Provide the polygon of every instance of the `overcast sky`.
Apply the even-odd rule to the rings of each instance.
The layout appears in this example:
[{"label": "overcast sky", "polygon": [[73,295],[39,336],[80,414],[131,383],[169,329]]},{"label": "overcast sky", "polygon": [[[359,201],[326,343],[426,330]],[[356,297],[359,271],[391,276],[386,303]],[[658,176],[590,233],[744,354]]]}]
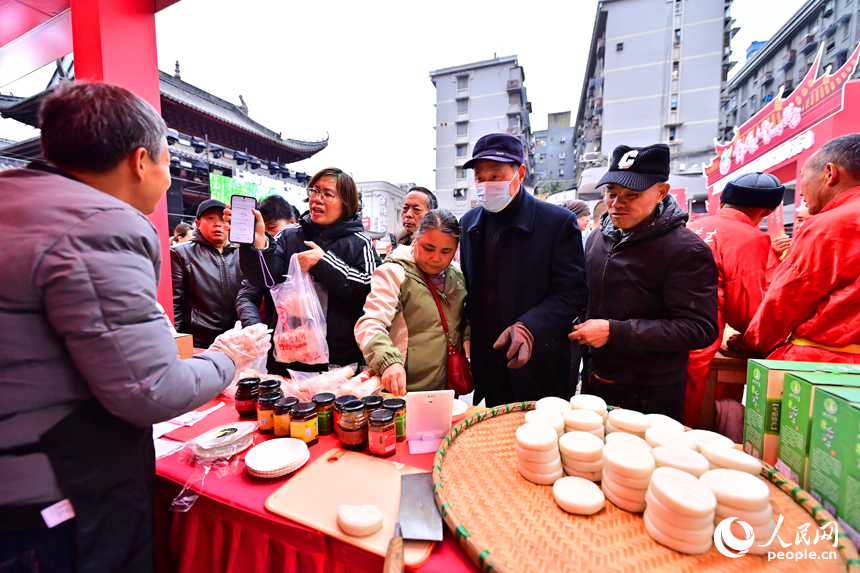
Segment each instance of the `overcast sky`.
[{"label": "overcast sky", "polygon": [[[289,138],[314,141],[330,135],[330,146],[313,158],[290,166],[310,173],[327,166],[337,166],[353,174],[357,181],[412,182],[434,188],[435,90],[429,78],[430,70],[515,54],[524,68],[534,130],[546,128],[547,114],[577,109],[597,4],[596,0],[471,2],[446,0],[417,3],[372,1],[288,2],[277,0],[183,0],[156,15],[159,69],[172,73],[178,59],[183,80],[238,105],[240,93],[248,105],[251,118]],[[740,68],[751,40],[768,40],[805,0],[736,0],[731,12],[741,29],[731,44]],[[30,95],[43,89],[52,72],[48,68],[1,89],[0,93]],[[34,136],[34,131],[11,120],[0,120],[0,138],[19,140]]]}]

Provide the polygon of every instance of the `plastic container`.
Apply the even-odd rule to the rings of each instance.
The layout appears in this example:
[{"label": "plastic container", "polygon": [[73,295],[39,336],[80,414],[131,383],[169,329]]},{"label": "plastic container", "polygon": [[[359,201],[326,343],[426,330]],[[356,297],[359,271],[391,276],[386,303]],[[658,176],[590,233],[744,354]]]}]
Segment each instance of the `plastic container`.
[{"label": "plastic container", "polygon": [[291,410],[291,420],[290,424],[291,432],[291,437],[302,440],[309,446],[315,445],[318,441],[319,430],[318,425],[318,418],[316,405],[312,402],[300,402],[293,406]]},{"label": "plastic container", "polygon": [[388,457],[392,455],[396,452],[396,444],[398,440],[396,432],[395,413],[393,410],[383,408],[370,412],[368,419],[368,439],[370,454],[382,457]]},{"label": "plastic container", "polygon": [[235,394],[235,407],[241,419],[257,419],[256,402],[259,395],[259,388],[260,378],[244,378],[238,381],[237,388]]},{"label": "plastic container", "polygon": [[291,419],[291,410],[294,405],[298,403],[298,399],[292,396],[283,397],[274,404],[274,432],[276,437],[291,437],[291,431],[290,427]]},{"label": "plastic container", "polygon": [[313,403],[316,404],[318,417],[319,435],[328,435],[334,433],[334,412],[335,396],[333,393],[323,392],[315,395],[312,399]]},{"label": "plastic container", "polygon": [[396,430],[397,442],[401,442],[405,440],[406,410],[406,401],[401,398],[390,398],[383,401],[383,408],[394,412],[394,418]]},{"label": "plastic container", "polygon": [[338,432],[342,447],[347,450],[358,451],[362,450],[368,446],[368,420],[365,405],[361,400],[354,399],[342,405],[342,414],[339,421]]}]

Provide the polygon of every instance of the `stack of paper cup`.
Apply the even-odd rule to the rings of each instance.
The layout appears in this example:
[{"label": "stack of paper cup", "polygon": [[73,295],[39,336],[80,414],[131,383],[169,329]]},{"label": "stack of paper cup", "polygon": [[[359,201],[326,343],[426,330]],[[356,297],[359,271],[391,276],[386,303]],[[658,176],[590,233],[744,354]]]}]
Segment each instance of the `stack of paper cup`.
[{"label": "stack of paper cup", "polygon": [[533,423],[546,425],[553,428],[559,437],[564,434],[564,420],[561,414],[548,410],[535,410],[525,413],[525,423]]},{"label": "stack of paper cup", "polygon": [[624,432],[632,434],[645,440],[645,432],[650,426],[650,420],[643,414],[637,411],[622,409],[616,409],[608,412],[608,417],[605,423],[605,430],[607,434],[615,432]]},{"label": "stack of paper cup", "polygon": [[707,459],[693,449],[681,446],[670,445],[654,447],[651,452],[655,460],[657,467],[671,467],[688,473],[698,478],[710,469]]},{"label": "stack of paper cup", "polygon": [[621,509],[635,513],[644,511],[646,507],[645,497],[655,465],[655,461],[649,450],[635,444],[620,442],[613,442],[605,445],[603,449],[603,461],[604,465],[601,484],[603,492],[608,500]]},{"label": "stack of paper cup", "polygon": [[516,449],[519,473],[530,482],[541,485],[551,485],[557,480],[563,477],[562,465],[558,448],[558,433],[551,427],[545,424],[527,423],[518,428],[516,432]]},{"label": "stack of paper cup", "polygon": [[572,397],[569,402],[573,410],[578,410],[579,409],[592,411],[600,415],[603,421],[605,422],[608,416],[607,405],[603,399],[597,396],[585,394],[581,394]]},{"label": "stack of paper cup", "polygon": [[674,468],[660,467],[653,472],[646,496],[647,506],[644,515],[645,528],[650,537],[659,543],[678,552],[695,555],[707,552],[713,543],[714,528],[713,521],[717,504],[717,499],[708,487],[693,475]]},{"label": "stack of paper cup", "polygon": [[712,491],[716,498],[715,515],[713,519],[714,525],[719,525],[724,519],[737,518],[730,524],[730,530],[737,539],[748,539],[749,535],[744,526],[751,527],[756,541],[748,551],[748,554],[765,554],[769,547],[762,547],[773,535],[776,524],[770,499],[769,485],[760,478],[745,472],[727,469],[716,469],[704,473],[699,480]]},{"label": "stack of paper cup", "polygon": [[602,440],[590,433],[581,431],[572,431],[564,434],[559,440],[558,445],[565,475],[578,477],[595,482],[600,481],[604,467],[602,451],[604,444]]},{"label": "stack of paper cup", "polygon": [[733,447],[729,447],[722,443],[710,442],[706,442],[701,445],[701,453],[708,461],[710,465],[710,469],[730,469],[744,472],[755,476],[759,475],[762,469],[761,462],[752,456],[741,451]]},{"label": "stack of paper cup", "polygon": [[576,409],[567,411],[563,414],[564,428],[564,432],[581,431],[590,433],[603,440],[605,435],[604,426],[604,422],[601,416],[595,412],[588,410]]}]

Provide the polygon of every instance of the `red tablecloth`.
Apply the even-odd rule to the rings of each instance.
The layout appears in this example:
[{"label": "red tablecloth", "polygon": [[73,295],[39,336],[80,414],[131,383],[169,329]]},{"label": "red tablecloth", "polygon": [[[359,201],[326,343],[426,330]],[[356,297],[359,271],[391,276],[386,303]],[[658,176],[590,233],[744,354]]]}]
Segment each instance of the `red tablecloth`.
[{"label": "red tablecloth", "polygon": [[[353,547],[314,530],[268,512],[264,507],[264,501],[290,478],[262,479],[249,476],[241,453],[237,471],[223,477],[210,473],[205,480],[200,497],[190,511],[183,513],[169,512],[170,503],[194,471],[179,452],[156,461],[157,476],[155,502],[156,548],[159,572],[258,573],[277,572],[358,573],[382,571],[383,558]],[[478,570],[445,527],[445,539],[436,545],[429,561],[416,571],[422,573],[447,573]],[[191,427],[184,427],[167,434],[168,438],[187,441],[214,427],[239,420],[232,401],[224,400],[226,405]],[[430,471],[434,454],[410,455],[406,442],[398,444],[393,460]],[[318,444],[310,448],[311,462],[340,443],[332,436],[321,436]],[[258,434],[255,443],[263,442],[267,437]],[[216,400],[199,410],[216,405]]]}]

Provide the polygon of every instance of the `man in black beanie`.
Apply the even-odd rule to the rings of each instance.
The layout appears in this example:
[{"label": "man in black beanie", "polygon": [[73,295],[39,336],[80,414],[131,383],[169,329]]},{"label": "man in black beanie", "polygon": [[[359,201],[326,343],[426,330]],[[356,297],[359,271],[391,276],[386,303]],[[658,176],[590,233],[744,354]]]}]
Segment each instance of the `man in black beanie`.
[{"label": "man in black beanie", "polygon": [[[780,206],[786,189],[775,176],[758,172],[742,175],[726,185],[720,197],[720,210],[713,216],[700,219],[688,226],[711,247],[719,271],[718,294],[718,311],[719,337],[710,347],[690,352],[683,423],[692,428],[700,428],[700,416],[710,364],[719,349],[726,324],[741,333],[745,332],[763,298],[773,269],[779,262],[771,246],[770,237],[759,229],[761,221]],[[741,401],[743,390],[742,384],[718,384],[715,399],[729,398]]]},{"label": "man in black beanie", "polygon": [[614,150],[610,168],[597,186],[606,185],[605,200],[609,212],[588,239],[586,250],[586,273],[589,294],[587,320],[576,327],[569,337],[589,346],[590,375],[583,382],[582,393],[599,395],[609,404],[648,413],[661,413],[680,420],[684,407],[688,355],[691,350],[707,347],[717,339],[717,270],[711,251],[703,241],[684,226],[689,216],[668,193],[670,153],[668,145],[658,144],[640,148],[621,145]]}]

